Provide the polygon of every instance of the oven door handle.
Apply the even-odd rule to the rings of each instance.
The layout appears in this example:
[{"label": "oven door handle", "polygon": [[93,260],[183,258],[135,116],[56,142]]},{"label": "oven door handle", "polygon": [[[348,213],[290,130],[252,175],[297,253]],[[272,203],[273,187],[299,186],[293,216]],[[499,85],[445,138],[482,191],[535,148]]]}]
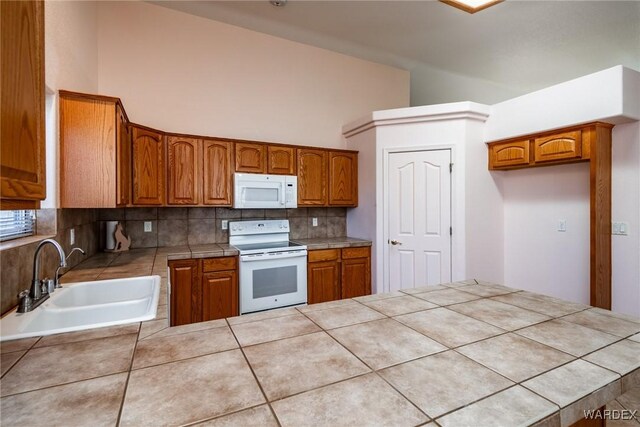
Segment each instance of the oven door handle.
[{"label": "oven door handle", "polygon": [[277,260],[294,258],[307,257],[307,251],[302,251],[300,252],[291,253],[281,252],[277,252],[272,255],[268,254],[252,255],[241,255],[240,258],[241,262],[269,261]]}]

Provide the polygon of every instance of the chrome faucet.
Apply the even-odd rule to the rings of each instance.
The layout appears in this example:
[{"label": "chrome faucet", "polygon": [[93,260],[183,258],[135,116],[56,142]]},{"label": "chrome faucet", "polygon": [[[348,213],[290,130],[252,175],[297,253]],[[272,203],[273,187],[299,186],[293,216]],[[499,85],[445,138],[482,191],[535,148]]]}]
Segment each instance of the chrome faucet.
[{"label": "chrome faucet", "polygon": [[[55,273],[54,284],[54,290],[62,287],[62,285],[60,285],[60,270],[66,266],[61,265],[59,266],[58,266]],[[66,256],[65,261],[69,259],[74,252],[79,251],[82,255],[86,254],[84,250],[78,247],[74,247]]]},{"label": "chrome faucet", "polygon": [[45,289],[45,293],[43,293],[41,281],[38,276],[40,268],[40,252],[45,245],[50,244],[54,246],[58,252],[60,259],[60,267],[67,267],[65,252],[58,242],[52,239],[45,239],[38,244],[35,251],[34,258],[33,277],[30,290],[27,295],[26,291],[21,292],[19,296],[20,300],[18,312],[22,313],[30,311],[34,309],[47,299],[49,295],[48,289]]}]

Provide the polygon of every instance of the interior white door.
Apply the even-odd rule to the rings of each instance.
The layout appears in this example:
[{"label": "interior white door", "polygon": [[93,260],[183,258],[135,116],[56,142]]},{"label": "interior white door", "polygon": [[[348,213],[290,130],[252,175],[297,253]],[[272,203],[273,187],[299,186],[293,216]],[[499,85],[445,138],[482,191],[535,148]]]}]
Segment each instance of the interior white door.
[{"label": "interior white door", "polygon": [[391,291],[427,285],[434,285],[451,281],[451,175],[450,170],[451,150],[431,150],[429,151],[390,153],[388,165],[388,244],[387,251],[389,271],[389,287]]}]

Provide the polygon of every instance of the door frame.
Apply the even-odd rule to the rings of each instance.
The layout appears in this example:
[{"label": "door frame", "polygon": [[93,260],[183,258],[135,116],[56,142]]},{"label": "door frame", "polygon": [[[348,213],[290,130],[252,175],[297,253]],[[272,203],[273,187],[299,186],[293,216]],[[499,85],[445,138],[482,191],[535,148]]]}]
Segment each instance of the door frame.
[{"label": "door frame", "polygon": [[380,242],[383,248],[382,252],[383,260],[383,287],[382,292],[390,292],[389,237],[389,190],[388,186],[389,172],[389,160],[391,154],[415,152],[438,151],[448,150],[450,154],[450,162],[454,164],[453,170],[451,174],[450,191],[451,204],[450,209],[450,221],[453,231],[450,250],[451,264],[451,281],[463,280],[465,271],[464,246],[464,214],[464,191],[458,191],[459,182],[464,183],[464,177],[463,173],[457,173],[458,169],[463,169],[464,164],[456,164],[457,152],[455,145],[451,144],[431,145],[396,147],[383,148],[383,160],[382,194],[383,198],[382,238]]}]

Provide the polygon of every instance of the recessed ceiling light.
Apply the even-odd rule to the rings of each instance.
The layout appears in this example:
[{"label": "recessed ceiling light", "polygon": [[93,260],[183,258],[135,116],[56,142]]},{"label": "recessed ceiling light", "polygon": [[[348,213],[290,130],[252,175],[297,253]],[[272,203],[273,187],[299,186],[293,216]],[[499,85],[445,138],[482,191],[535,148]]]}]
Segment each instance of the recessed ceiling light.
[{"label": "recessed ceiling light", "polygon": [[442,2],[472,14],[479,11],[504,1],[505,0],[439,0]]},{"label": "recessed ceiling light", "polygon": [[286,5],[287,1],[288,0],[270,0],[270,3],[274,6],[278,7],[282,7]]}]

